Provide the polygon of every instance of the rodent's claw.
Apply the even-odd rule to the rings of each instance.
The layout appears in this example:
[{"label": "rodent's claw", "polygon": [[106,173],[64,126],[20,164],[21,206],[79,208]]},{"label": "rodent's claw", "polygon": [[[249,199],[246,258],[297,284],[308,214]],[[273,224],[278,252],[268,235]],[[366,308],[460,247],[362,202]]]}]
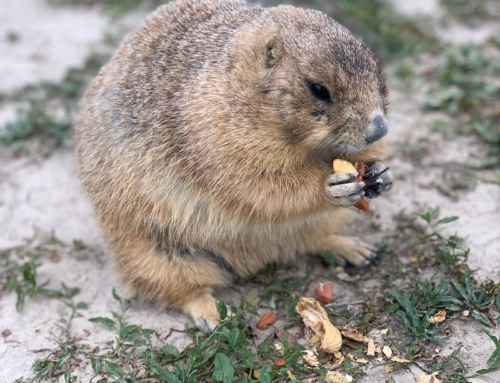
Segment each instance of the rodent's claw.
[{"label": "rodent's claw", "polygon": [[360,191],[360,192],[348,196],[334,197],[338,205],[342,207],[350,207],[357,203],[363,196],[364,195],[364,191]]},{"label": "rodent's claw", "polygon": [[329,186],[333,186],[341,184],[345,184],[350,182],[355,178],[359,176],[359,174],[347,173],[334,173],[326,181]]},{"label": "rodent's claw", "polygon": [[380,193],[388,191],[392,189],[392,173],[388,167],[384,163],[380,161],[376,161],[367,165],[367,170],[363,180],[366,184],[365,191],[365,195],[368,199],[372,199],[378,197]]},{"label": "rodent's claw", "polygon": [[380,193],[379,191],[371,190],[367,188],[367,189],[364,190],[365,194],[364,196],[365,196],[368,201],[373,199],[379,197]]},{"label": "rodent's claw", "polygon": [[374,177],[380,175],[388,169],[388,167],[381,161],[376,161],[366,164],[366,172],[364,177],[362,178],[366,179],[369,179]]},{"label": "rodent's claw", "polygon": [[330,197],[334,198],[338,205],[342,207],[348,207],[352,206],[362,198],[364,194],[363,188],[366,186],[365,182],[348,182],[357,176],[356,174],[342,173],[337,173],[329,176],[325,183],[325,190]]}]

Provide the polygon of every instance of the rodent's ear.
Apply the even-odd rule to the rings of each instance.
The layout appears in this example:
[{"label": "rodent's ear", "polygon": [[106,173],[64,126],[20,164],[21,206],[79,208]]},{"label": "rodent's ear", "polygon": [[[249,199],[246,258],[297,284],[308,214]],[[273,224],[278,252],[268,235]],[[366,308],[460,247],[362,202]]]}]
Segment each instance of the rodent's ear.
[{"label": "rodent's ear", "polygon": [[283,48],[278,33],[276,31],[262,35],[258,45],[260,51],[264,53],[265,59],[265,63],[266,67],[272,67],[278,62],[282,55]]}]

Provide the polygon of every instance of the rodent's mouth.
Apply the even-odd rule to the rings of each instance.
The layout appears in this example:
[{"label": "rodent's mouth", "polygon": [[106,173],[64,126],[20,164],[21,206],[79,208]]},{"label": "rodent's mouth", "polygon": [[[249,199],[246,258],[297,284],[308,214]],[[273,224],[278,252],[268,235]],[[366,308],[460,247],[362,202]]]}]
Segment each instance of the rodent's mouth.
[{"label": "rodent's mouth", "polygon": [[315,154],[319,158],[330,166],[334,159],[340,159],[349,160],[349,158],[363,150],[366,149],[365,147],[360,149],[351,145],[335,145],[333,146],[327,147],[319,149]]}]

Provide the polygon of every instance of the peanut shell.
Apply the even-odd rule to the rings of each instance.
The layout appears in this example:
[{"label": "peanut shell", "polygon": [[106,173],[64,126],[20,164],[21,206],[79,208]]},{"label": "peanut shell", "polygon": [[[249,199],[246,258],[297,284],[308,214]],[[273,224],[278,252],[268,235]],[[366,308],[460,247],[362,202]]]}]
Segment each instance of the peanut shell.
[{"label": "peanut shell", "polygon": [[342,345],[342,337],[339,330],[331,323],[326,312],[319,302],[313,298],[309,298],[301,297],[296,307],[296,311],[302,318],[305,325],[313,330],[317,335],[321,337],[321,343],[320,348],[329,353],[333,353],[339,350]]}]

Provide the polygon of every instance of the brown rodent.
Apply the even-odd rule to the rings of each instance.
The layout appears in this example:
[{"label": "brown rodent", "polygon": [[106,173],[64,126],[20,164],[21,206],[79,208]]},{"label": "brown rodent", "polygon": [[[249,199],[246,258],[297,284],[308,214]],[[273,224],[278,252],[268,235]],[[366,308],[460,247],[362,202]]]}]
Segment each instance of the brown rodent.
[{"label": "brown rodent", "polygon": [[164,5],[153,13],[142,28],[128,38],[94,80],[81,102],[76,125],[80,176],[115,256],[116,266],[122,277],[146,299],[181,310],[190,315],[202,330],[209,331],[219,322],[212,292],[239,277],[255,272],[270,262],[289,262],[297,255],[332,250],[355,265],[366,264],[374,252],[372,247],[352,238],[336,235],[349,213],[344,207],[353,206],[364,194],[364,182],[348,182],[354,175],[332,173],[332,158],[366,162],[371,174],[381,174],[375,194],[390,188],[390,176],[381,160],[384,153],[383,137],[387,131],[385,82],[373,53],[346,29],[321,12],[286,6],[271,8],[251,7],[240,1],[224,0],[187,0]]}]

